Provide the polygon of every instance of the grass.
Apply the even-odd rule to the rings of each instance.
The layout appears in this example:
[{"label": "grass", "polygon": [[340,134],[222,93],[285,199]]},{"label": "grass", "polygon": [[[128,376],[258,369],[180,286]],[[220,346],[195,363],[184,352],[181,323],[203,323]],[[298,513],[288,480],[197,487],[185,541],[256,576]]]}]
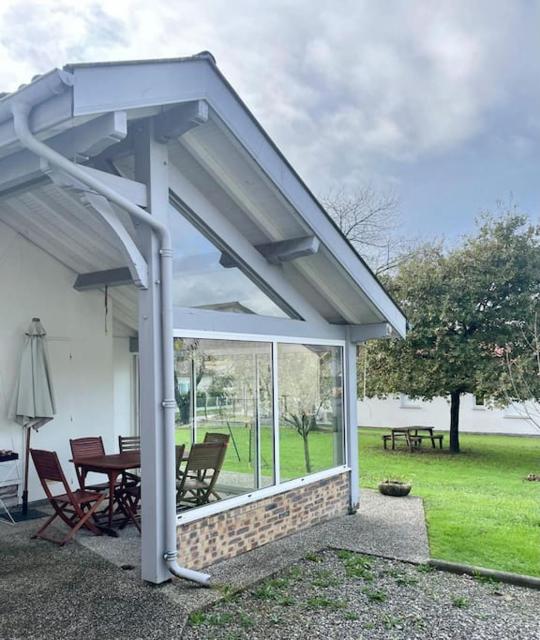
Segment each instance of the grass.
[{"label": "grass", "polygon": [[452,606],[456,607],[457,608],[468,608],[470,603],[468,598],[464,596],[455,596],[452,600]]},{"label": "grass", "polygon": [[432,557],[441,559],[536,576],[540,575],[540,484],[523,480],[528,473],[536,472],[540,466],[540,438],[465,434],[461,436],[462,454],[452,456],[446,451],[438,452],[410,453],[406,451],[382,451],[381,436],[384,430],[362,429],[360,433],[361,485],[375,489],[381,478],[397,476],[412,481],[414,494],[424,499]]},{"label": "grass", "polygon": [[[524,481],[528,473],[540,473],[540,438],[461,434],[462,453],[453,457],[445,450],[413,453],[403,450],[383,450],[380,436],[388,430],[360,429],[360,452],[361,486],[376,489],[378,482],[386,478],[397,478],[412,481],[414,494],[424,499],[431,553],[436,558],[540,577],[540,483]],[[306,475],[301,438],[293,429],[284,427],[281,431],[281,474],[284,479]],[[249,429],[234,425],[233,432],[240,456],[239,461],[231,442],[224,470],[253,474],[253,468],[249,461]],[[313,432],[309,440],[313,471],[332,467],[332,433]],[[272,462],[271,429],[261,428],[261,445],[264,475],[270,476]],[[188,429],[178,429],[177,443],[185,442],[189,434]],[[206,430],[227,432],[222,426],[207,424]],[[199,429],[199,441],[204,437],[204,429]]]}]

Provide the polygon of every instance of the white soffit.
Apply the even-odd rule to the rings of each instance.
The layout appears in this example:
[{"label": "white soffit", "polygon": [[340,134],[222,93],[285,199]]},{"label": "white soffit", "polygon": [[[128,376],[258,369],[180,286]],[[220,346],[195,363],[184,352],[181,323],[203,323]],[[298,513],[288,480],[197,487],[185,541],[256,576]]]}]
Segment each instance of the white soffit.
[{"label": "white soffit", "polygon": [[[77,274],[117,268],[126,266],[122,251],[117,241],[103,224],[97,215],[80,203],[75,196],[47,181],[12,193],[0,198],[0,220],[69,269],[74,272],[74,281]],[[111,289],[110,294],[113,301],[114,316],[132,329],[137,328],[137,290],[132,286],[124,286]]]}]

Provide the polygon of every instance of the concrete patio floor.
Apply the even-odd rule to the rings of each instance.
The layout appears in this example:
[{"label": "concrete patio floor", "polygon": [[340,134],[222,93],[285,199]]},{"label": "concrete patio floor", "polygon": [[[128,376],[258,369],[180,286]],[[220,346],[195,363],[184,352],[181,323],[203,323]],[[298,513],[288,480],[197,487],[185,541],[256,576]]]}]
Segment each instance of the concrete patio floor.
[{"label": "concrete patio floor", "polygon": [[33,521],[12,527],[0,525],[0,636],[1,640],[22,639],[58,640],[80,636],[90,639],[103,637],[134,640],[138,638],[180,638],[189,613],[218,601],[224,593],[239,590],[281,570],[312,552],[327,548],[340,548],[413,562],[428,561],[429,551],[422,503],[419,498],[389,498],[364,489],[359,514],[339,518],[275,542],[233,559],[220,562],[208,568],[215,585],[214,589],[204,589],[178,579],[159,587],[142,583],[139,578],[139,537],[132,527],[122,531],[119,538],[79,535],[76,543],[60,548],[42,540],[29,540],[39,521]]}]

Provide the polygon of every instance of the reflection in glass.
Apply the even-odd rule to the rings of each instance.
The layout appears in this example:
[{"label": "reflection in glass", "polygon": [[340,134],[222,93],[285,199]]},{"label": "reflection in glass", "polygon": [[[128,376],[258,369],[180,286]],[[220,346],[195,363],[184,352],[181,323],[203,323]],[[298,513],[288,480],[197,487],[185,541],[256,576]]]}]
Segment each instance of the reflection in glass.
[{"label": "reflection in glass", "polygon": [[172,238],[174,255],[173,260],[174,278],[173,287],[174,305],[211,310],[281,317],[290,316],[283,310],[236,266],[232,258],[224,253],[208,240],[205,236],[171,205],[169,209],[169,222]]},{"label": "reflection in glass", "polygon": [[280,467],[281,481],[288,480],[341,465],[344,460],[343,431],[343,391],[342,352],[341,347],[294,344],[278,344],[278,367],[280,422]]},{"label": "reflection in glass", "polygon": [[217,492],[221,498],[237,495],[273,484],[274,478],[271,354],[272,345],[268,343],[255,342],[176,338],[175,342],[177,419],[176,420],[176,444],[186,444],[188,451],[192,442],[203,442],[213,434],[222,434],[228,436],[228,445],[223,467],[217,483]]}]

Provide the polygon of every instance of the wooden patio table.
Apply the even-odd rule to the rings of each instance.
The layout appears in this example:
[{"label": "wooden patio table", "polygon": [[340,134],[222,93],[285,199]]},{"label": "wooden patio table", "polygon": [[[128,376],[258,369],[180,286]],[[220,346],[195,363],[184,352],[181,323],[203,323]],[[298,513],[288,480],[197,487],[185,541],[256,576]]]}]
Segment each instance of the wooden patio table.
[{"label": "wooden patio table", "polygon": [[130,469],[137,469],[141,467],[139,451],[128,451],[117,454],[110,454],[80,459],[74,459],[73,463],[81,469],[83,478],[86,478],[87,473],[92,472],[104,473],[108,476],[109,488],[108,525],[112,530],[112,524],[115,499],[115,488],[118,477]]},{"label": "wooden patio table", "polygon": [[[411,426],[409,427],[405,427],[391,428],[391,434],[390,438],[392,443],[392,449],[395,449],[395,441],[396,437],[405,437],[408,446],[411,452],[414,447],[420,443],[422,438],[431,439],[432,447],[435,448],[435,440],[439,440],[440,449],[442,446],[442,436],[433,435],[434,427],[428,426]],[[384,448],[386,448],[386,439],[383,438]],[[424,433],[427,435],[420,435]]]}]

